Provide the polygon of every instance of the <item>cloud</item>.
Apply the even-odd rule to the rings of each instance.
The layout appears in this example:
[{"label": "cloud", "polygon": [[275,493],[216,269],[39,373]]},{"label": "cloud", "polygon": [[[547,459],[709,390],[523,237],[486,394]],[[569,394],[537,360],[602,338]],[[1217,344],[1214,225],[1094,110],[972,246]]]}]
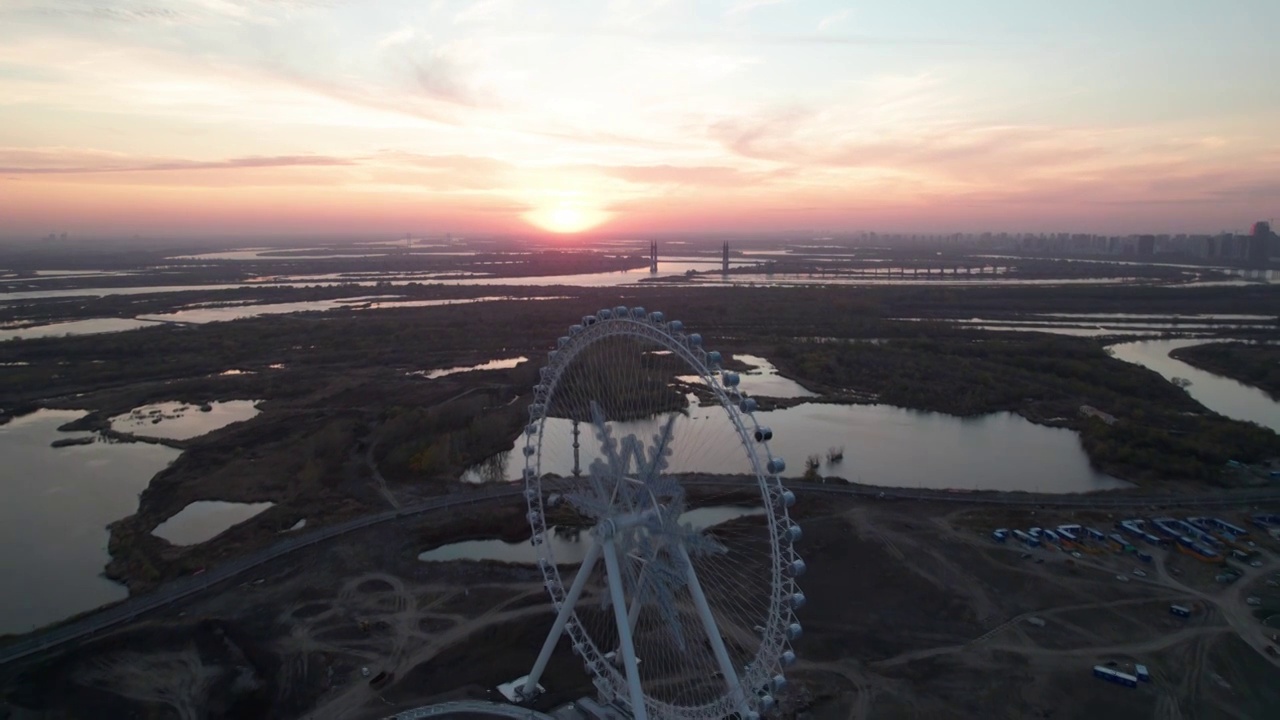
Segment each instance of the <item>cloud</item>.
[{"label": "cloud", "polygon": [[766,172],[746,172],[735,168],[723,166],[684,166],[663,164],[658,165],[602,166],[590,166],[597,172],[629,182],[638,184],[739,187],[753,186],[772,179],[783,177],[790,174],[789,170]]},{"label": "cloud", "polygon": [[776,160],[779,153],[775,146],[781,139],[788,138],[796,132],[810,115],[807,111],[793,108],[773,111],[765,114],[744,118],[731,118],[713,122],[708,129],[709,136],[736,154],[756,159]]},{"label": "cloud", "polygon": [[390,182],[403,186],[442,191],[463,190],[490,191],[506,186],[510,177],[517,169],[511,164],[488,157],[464,155],[428,155],[387,149],[360,160],[374,182]]},{"label": "cloud", "polygon": [[[308,92],[355,106],[443,124],[457,126],[463,123],[452,106],[459,104],[438,96],[434,96],[420,85],[417,92],[405,94],[403,90],[391,91],[367,85],[337,82],[329,78],[318,77],[283,68],[265,70],[246,70],[249,79],[262,79],[289,85]],[[437,76],[436,83],[440,82],[442,76]]]},{"label": "cloud", "polygon": [[417,93],[429,99],[448,103],[474,107],[479,104],[475,92],[463,81],[465,76],[456,64],[439,55],[413,62],[413,76]]},{"label": "cloud", "polygon": [[453,22],[457,24],[484,23],[512,15],[514,11],[513,3],[508,0],[473,0],[472,2],[464,3],[464,7],[454,15]]},{"label": "cloud", "polygon": [[772,5],[781,4],[789,0],[739,0],[725,11],[725,16],[728,17],[745,14],[760,8]]},{"label": "cloud", "polygon": [[747,158],[804,166],[856,169],[875,169],[926,174],[951,180],[972,181],[996,180],[1000,175],[1010,179],[1033,173],[1075,167],[1111,154],[1114,136],[1106,131],[1024,125],[990,125],[962,121],[940,122],[925,126],[861,130],[839,118],[833,119],[820,113],[793,110],[744,119],[723,120],[710,125],[709,135],[735,154]]},{"label": "cloud", "polygon": [[171,22],[191,18],[187,15],[173,8],[156,6],[87,6],[73,5],[61,6],[55,5],[51,7],[43,7],[38,10],[39,14],[53,16],[83,17],[94,21],[131,22],[143,22],[158,21]]},{"label": "cloud", "polygon": [[120,187],[147,185],[178,191],[184,188],[313,188],[319,186],[341,186],[351,192],[436,194],[442,197],[506,196],[511,188],[520,186],[520,169],[504,161],[482,156],[420,154],[388,149],[346,157],[311,155],[252,156],[210,160],[129,156],[121,153],[75,148],[0,148],[0,177],[11,175],[18,179],[44,178],[48,183],[84,183]]},{"label": "cloud", "polygon": [[55,175],[210,170],[227,170],[257,168],[308,167],[352,165],[353,161],[341,158],[312,155],[282,156],[254,156],[233,158],[222,160],[197,160],[158,158],[134,158],[114,153],[65,149],[42,149],[0,148],[0,173],[19,175]]},{"label": "cloud", "polygon": [[584,145],[608,146],[641,149],[666,150],[687,147],[687,143],[659,140],[630,135],[625,135],[606,131],[586,130],[575,128],[562,129],[548,126],[546,127],[525,127],[520,130],[525,134],[559,140],[565,140]]},{"label": "cloud", "polygon": [[411,26],[405,25],[383,37],[376,43],[378,48],[385,49],[404,44],[412,40],[416,34],[416,30]]},{"label": "cloud", "polygon": [[673,0],[609,0],[606,6],[603,21],[603,25],[628,28],[632,28],[638,24],[652,20],[654,16],[669,8],[679,4]]},{"label": "cloud", "polygon": [[708,127],[708,135],[736,156],[788,165],[834,209],[868,197],[953,211],[994,213],[1000,208],[1046,208],[1064,218],[1074,213],[1086,216],[1091,206],[1131,207],[1135,218],[1160,205],[1175,207],[1180,200],[1199,207],[1217,206],[1238,212],[1280,203],[1280,155],[1238,138],[1212,136],[1155,125],[1126,127],[998,124],[958,117],[874,123],[859,128],[848,111],[826,108],[779,110],[717,121]]},{"label": "cloud", "polygon": [[479,54],[474,43],[462,40],[430,46],[425,43],[416,43],[396,56],[393,51],[392,64],[395,74],[392,79],[395,84],[403,82],[401,73],[408,69],[408,86],[399,92],[433,101],[472,108],[492,104],[493,97],[476,86],[475,81]]},{"label": "cloud", "polygon": [[973,41],[935,37],[914,37],[887,35],[849,34],[838,35],[830,34],[804,34],[774,35],[763,34],[750,37],[750,41],[756,43],[780,45],[826,45],[849,46],[949,46],[961,47],[978,45]]},{"label": "cloud", "polygon": [[821,19],[818,24],[817,28],[819,32],[823,32],[841,23],[851,15],[852,10],[847,8],[836,12]]},{"label": "cloud", "polygon": [[273,13],[298,11],[303,9],[332,7],[337,0],[172,0],[166,3],[144,0],[41,0],[37,2],[25,2],[21,0],[9,0],[8,6],[0,14],[28,14],[48,17],[79,18],[95,22],[141,23],[158,22],[206,23],[210,21],[259,22],[275,22]]}]

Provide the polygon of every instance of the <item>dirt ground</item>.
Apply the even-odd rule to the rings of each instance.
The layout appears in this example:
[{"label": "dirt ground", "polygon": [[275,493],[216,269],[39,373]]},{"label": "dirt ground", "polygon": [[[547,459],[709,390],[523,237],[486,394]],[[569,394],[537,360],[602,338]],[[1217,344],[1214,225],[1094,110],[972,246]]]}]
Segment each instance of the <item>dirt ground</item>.
[{"label": "dirt ground", "polygon": [[[1280,567],[1274,547],[1259,547],[1263,568],[1243,567],[1244,577],[1229,586],[1203,579],[1207,569],[1188,557],[1163,550],[1149,566],[1128,555],[1096,554],[1075,558],[1054,549],[1030,551],[988,539],[992,519],[1020,527],[1073,519],[936,504],[825,499],[795,508],[806,532],[800,546],[810,571],[800,580],[809,602],[799,613],[806,634],[795,646],[801,659],[781,700],[782,716],[818,720],[868,718],[1264,718],[1280,716],[1280,661],[1261,652],[1273,630],[1262,625],[1246,598],[1263,594],[1280,604],[1280,589],[1266,585]],[[419,517],[402,525],[373,528],[274,563],[249,577],[39,664],[5,671],[0,718],[381,718],[411,707],[464,696],[498,699],[493,686],[527,673],[553,618],[539,574],[532,566],[466,562],[422,563],[415,556],[451,536],[475,536],[480,517],[456,514]],[[544,677],[543,709],[593,692],[580,662],[562,642]],[[1093,678],[1091,667],[1110,661],[1122,668],[1144,663],[1153,680],[1131,690]],[[507,534],[519,507],[481,509],[494,535]],[[361,669],[394,674],[382,689],[371,688]],[[1167,611],[1171,602],[1196,607],[1193,617],[1181,620]]]}]

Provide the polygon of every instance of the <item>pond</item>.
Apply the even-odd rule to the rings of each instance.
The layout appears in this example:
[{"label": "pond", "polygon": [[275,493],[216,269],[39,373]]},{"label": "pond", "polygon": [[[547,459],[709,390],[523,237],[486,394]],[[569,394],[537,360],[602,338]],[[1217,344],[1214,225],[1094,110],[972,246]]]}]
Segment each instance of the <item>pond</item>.
[{"label": "pond", "polygon": [[[824,475],[871,485],[918,488],[1024,491],[1052,493],[1083,492],[1129,487],[1127,483],[1093,470],[1074,431],[1037,425],[1009,412],[969,418],[909,410],[885,405],[848,405],[805,403],[789,408],[755,413],[758,422],[773,429],[772,451],[787,462],[786,477],[802,477],[806,458],[816,455]],[[744,450],[720,407],[702,407],[691,394],[689,415],[676,419],[669,473],[739,474],[752,471]],[[544,426],[542,471],[568,476],[574,468],[571,421],[551,417]],[[492,459],[463,475],[466,482],[521,479],[524,464],[522,436],[517,447]],[[663,424],[663,419],[611,423],[615,438],[633,433],[648,446]],[[592,427],[581,426],[579,466],[584,472],[599,454]],[[843,449],[843,459],[834,463],[825,459],[830,449]]]},{"label": "pond", "polygon": [[[475,561],[489,560],[516,563],[535,564],[537,559],[537,552],[527,538],[521,542],[510,543],[497,539],[469,540],[447,544],[420,554],[418,560],[428,562],[439,562],[464,560]],[[553,527],[547,538],[557,564],[566,565],[580,564],[590,546],[590,533],[573,531],[563,532]],[[680,522],[700,530],[741,517],[761,515],[764,509],[730,506],[713,506],[687,511],[681,515]]]},{"label": "pond", "polygon": [[154,475],[178,457],[179,451],[155,444],[97,442],[60,448],[49,447],[54,440],[93,436],[87,433],[61,433],[57,427],[87,414],[83,411],[41,410],[0,425],[0,530],[0,634],[23,632],[128,596],[126,588],[101,576],[109,560],[107,524],[137,512],[138,496]]},{"label": "pond", "polygon": [[[748,365],[752,368],[739,374],[741,390],[752,396],[779,398],[791,398],[814,397],[818,395],[808,390],[797,382],[779,375],[776,367],[765,358],[747,354],[734,354],[733,359]],[[702,377],[695,375],[677,376],[683,382],[702,384]]]},{"label": "pond", "polygon": [[200,436],[234,423],[248,420],[259,414],[256,400],[236,400],[221,402],[214,402],[201,406],[178,402],[167,402],[145,405],[134,409],[129,413],[112,417],[110,421],[112,430],[137,436],[181,440]]},{"label": "pond", "polygon": [[199,544],[215,537],[230,528],[255,516],[273,506],[272,502],[252,503],[238,503],[219,501],[197,501],[188,505],[178,513],[156,527],[151,533],[175,545],[183,546]]},{"label": "pond", "polygon": [[1192,383],[1184,388],[1191,396],[1207,408],[1227,417],[1256,423],[1280,433],[1280,404],[1260,389],[1197,368],[1168,356],[1171,351],[1208,342],[1202,339],[1183,339],[1149,340],[1124,343],[1108,346],[1116,358],[1146,367],[1171,380],[1176,377],[1188,380]]}]

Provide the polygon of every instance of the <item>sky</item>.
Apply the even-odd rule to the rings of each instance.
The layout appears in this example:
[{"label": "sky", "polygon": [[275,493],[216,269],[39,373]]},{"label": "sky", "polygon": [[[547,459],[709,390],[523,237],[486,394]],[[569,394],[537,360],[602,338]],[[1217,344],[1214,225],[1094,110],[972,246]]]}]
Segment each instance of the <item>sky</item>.
[{"label": "sky", "polygon": [[865,2],[802,0],[396,0],[0,0],[0,236],[21,237],[55,233],[173,235],[335,233],[651,233],[722,231],[904,232],[1054,231],[1115,233],[1240,231],[1280,213],[1280,6],[1276,0],[912,0]]}]

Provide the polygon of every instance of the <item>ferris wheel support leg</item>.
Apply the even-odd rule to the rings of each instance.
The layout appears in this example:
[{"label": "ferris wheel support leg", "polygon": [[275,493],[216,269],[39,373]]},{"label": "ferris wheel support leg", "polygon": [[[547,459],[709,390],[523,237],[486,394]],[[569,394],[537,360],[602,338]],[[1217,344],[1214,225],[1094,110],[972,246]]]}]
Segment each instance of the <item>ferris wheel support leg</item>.
[{"label": "ferris wheel support leg", "polygon": [[635,587],[635,597],[633,597],[631,606],[628,612],[627,619],[628,628],[633,632],[642,606],[641,598],[646,580],[648,565],[646,564],[640,571]]},{"label": "ferris wheel support leg", "polygon": [[676,544],[686,569],[686,576],[688,587],[719,668],[724,677],[730,693],[738,702],[744,714],[748,711],[747,700],[736,671],[730,659],[721,634],[719,630],[687,550],[683,544]]},{"label": "ferris wheel support leg", "polygon": [[601,543],[593,542],[580,566],[576,576],[558,611],[557,616],[537,659],[534,666],[521,690],[521,695],[526,698],[531,698],[536,694],[538,681],[546,666],[555,647],[559,640],[591,573],[593,567],[601,556],[602,548]]},{"label": "ferris wheel support leg", "polygon": [[622,583],[621,571],[616,547],[611,537],[604,539],[604,553],[609,587],[629,689],[632,716],[633,720],[647,720],[647,715],[632,635],[628,620],[628,613]]}]

